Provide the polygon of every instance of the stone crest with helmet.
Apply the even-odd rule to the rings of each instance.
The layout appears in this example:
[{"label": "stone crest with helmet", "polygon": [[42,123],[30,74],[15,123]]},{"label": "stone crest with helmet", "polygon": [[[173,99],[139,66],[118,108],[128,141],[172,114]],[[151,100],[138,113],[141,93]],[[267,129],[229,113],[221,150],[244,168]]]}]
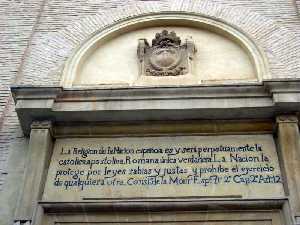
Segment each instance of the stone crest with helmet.
[{"label": "stone crest with helmet", "polygon": [[137,52],[138,57],[140,66],[140,71],[141,75],[148,76],[178,76],[187,74],[191,73],[193,57],[196,51],[194,43],[191,39],[186,39],[182,45],[180,37],[178,37],[174,31],[170,32],[164,29],[161,33],[156,33],[155,37],[152,41],[152,45],[151,47],[146,39],[139,39],[139,42]]}]

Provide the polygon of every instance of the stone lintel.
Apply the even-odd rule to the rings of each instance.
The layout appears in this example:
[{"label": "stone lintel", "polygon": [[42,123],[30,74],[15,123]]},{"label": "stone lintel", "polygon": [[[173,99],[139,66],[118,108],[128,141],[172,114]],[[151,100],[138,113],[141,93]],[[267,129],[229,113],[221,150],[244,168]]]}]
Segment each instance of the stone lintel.
[{"label": "stone lintel", "polygon": [[50,120],[55,123],[94,122],[107,122],[159,120],[179,120],[212,119],[216,120],[231,119],[271,119],[280,114],[292,114],[300,111],[300,92],[298,87],[300,84],[299,80],[291,81],[266,81],[262,84],[250,85],[217,85],[213,86],[209,85],[174,87],[149,87],[117,88],[113,89],[109,88],[95,88],[91,89],[77,88],[72,88],[64,89],[60,87],[22,87],[20,86],[11,88],[16,104],[16,110],[23,130],[25,135],[29,135],[32,121],[39,120]]},{"label": "stone lintel", "polygon": [[28,86],[16,85],[10,87],[12,95],[14,99],[14,100],[16,104],[18,100],[25,99],[29,100],[30,99],[54,99],[61,93],[63,89],[62,87],[48,86]]},{"label": "stone lintel", "polygon": [[299,85],[300,79],[274,79],[270,80],[264,81],[264,84],[270,93],[281,93],[288,92],[293,93],[291,92],[298,93],[300,92],[300,87]]},{"label": "stone lintel", "polygon": [[286,201],[286,199],[283,198],[279,199],[252,199],[251,201],[247,200],[239,199],[171,199],[165,199],[162,201],[155,201],[151,200],[137,201],[132,200],[128,201],[109,201],[105,200],[104,202],[99,201],[81,202],[64,203],[54,202],[49,202],[43,201],[39,203],[42,207],[46,213],[57,213],[65,211],[75,213],[86,213],[90,211],[93,212],[97,211],[102,212],[109,212],[114,211],[123,212],[168,211],[188,211],[205,210],[209,209],[212,211],[217,209],[236,210],[253,210],[254,208],[257,210],[261,209],[262,210],[277,209],[281,209]]},{"label": "stone lintel", "polygon": [[275,127],[272,120],[231,120],[222,120],[216,121],[206,120],[190,120],[178,121],[166,121],[136,122],[132,123],[128,122],[124,123],[81,123],[66,124],[62,123],[57,123],[53,128],[54,138],[75,137],[107,137],[152,136],[161,136],[173,134],[180,135],[202,135],[225,134],[263,134],[275,132]]}]

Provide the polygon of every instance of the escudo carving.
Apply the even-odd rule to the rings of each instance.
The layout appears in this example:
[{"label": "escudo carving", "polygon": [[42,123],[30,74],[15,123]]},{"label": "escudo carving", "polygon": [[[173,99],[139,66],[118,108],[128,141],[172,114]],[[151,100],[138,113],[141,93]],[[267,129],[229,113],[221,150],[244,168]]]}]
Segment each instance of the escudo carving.
[{"label": "escudo carving", "polygon": [[181,40],[173,30],[170,34],[167,30],[163,30],[161,33],[157,33],[152,41],[152,45],[151,47],[146,39],[140,39],[137,52],[140,65],[140,71],[142,75],[151,76],[173,76],[184,75],[191,72],[191,65],[196,49],[194,44],[192,40],[186,39],[185,43],[181,45]]}]

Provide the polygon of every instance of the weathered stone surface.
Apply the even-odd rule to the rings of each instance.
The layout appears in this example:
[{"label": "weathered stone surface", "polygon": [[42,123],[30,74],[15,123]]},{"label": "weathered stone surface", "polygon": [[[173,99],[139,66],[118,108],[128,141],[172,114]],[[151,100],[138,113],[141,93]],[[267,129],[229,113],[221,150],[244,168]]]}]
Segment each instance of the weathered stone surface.
[{"label": "weathered stone surface", "polygon": [[108,138],[92,139],[58,139],[55,144],[54,151],[50,166],[43,199],[45,201],[75,201],[112,198],[113,199],[126,198],[167,198],[194,197],[237,198],[266,198],[283,196],[283,189],[280,171],[274,142],[271,135],[239,135],[229,136],[185,136]]},{"label": "weathered stone surface", "polygon": [[156,33],[151,45],[149,43],[147,39],[139,39],[139,44],[137,50],[137,55],[139,60],[140,68],[140,75],[153,76],[177,76],[184,75],[188,73],[192,73],[192,62],[196,49],[194,42],[191,40],[186,39],[186,41],[182,44],[181,38],[176,35],[175,31],[163,30],[162,32]]},{"label": "weathered stone surface", "polygon": [[286,195],[289,196],[291,207],[293,214],[297,220],[300,216],[300,179],[299,181],[300,165],[299,163],[300,159],[300,139],[298,123],[298,117],[291,115],[277,116],[278,130],[278,138],[279,148],[282,156],[282,160],[284,161],[283,167],[285,176],[286,188]]},{"label": "weathered stone surface", "polygon": [[[89,33],[93,32],[99,23],[108,24],[112,17],[119,18],[118,13],[104,13],[105,10],[127,5],[127,9],[122,12],[128,16],[136,12],[127,1],[114,0],[110,1],[84,1],[80,0],[72,1],[58,1],[54,0],[40,1],[15,1],[3,0],[0,4],[0,15],[1,41],[0,56],[1,72],[0,81],[1,85],[0,92],[1,97],[0,108],[0,185],[1,193],[0,202],[8,202],[3,207],[10,207],[0,210],[0,224],[9,224],[12,219],[10,208],[14,208],[15,200],[19,190],[20,179],[22,171],[20,167],[26,156],[27,140],[23,136],[14,108],[13,102],[9,95],[8,86],[17,80],[30,85],[34,83],[48,85],[58,82],[58,76],[47,76],[51,70],[61,64],[75,46],[87,37]],[[231,19],[236,26],[242,25],[252,31],[251,36],[255,38],[258,44],[264,47],[268,53],[270,63],[274,69],[274,74],[283,78],[290,78],[299,72],[298,65],[289,60],[289,57],[296,57],[298,51],[294,44],[299,38],[299,15],[294,1],[278,0],[255,0],[251,1],[237,0],[231,0],[223,1],[219,0],[214,2],[218,3],[219,7],[206,1],[204,5],[215,12]],[[142,8],[148,11],[170,10],[165,1],[134,1],[138,2],[149,2],[135,5],[138,11]],[[186,10],[199,7],[196,1],[186,1],[194,4],[185,4],[181,1],[176,1],[176,7]],[[15,170],[6,164],[9,154],[18,156],[19,163]],[[99,15],[92,17],[100,11],[106,15],[103,21]],[[85,18],[87,23],[75,22]],[[279,44],[278,39],[282,40],[284,44]],[[285,69],[288,62],[290,70]],[[61,34],[53,35],[60,30]],[[8,185],[2,190],[4,183]],[[203,12],[208,12],[205,6]],[[285,47],[283,52],[280,46]],[[299,0],[295,2],[299,6]],[[286,29],[280,29],[283,25]],[[19,148],[20,142],[23,146]],[[272,45],[274,48],[267,47]],[[282,62],[277,64],[273,62]]]},{"label": "weathered stone surface", "polygon": [[16,208],[16,212],[15,219],[20,221],[25,220],[31,221],[33,219],[34,215],[37,205],[37,203],[41,198],[43,191],[45,179],[48,170],[50,157],[51,157],[52,149],[51,123],[46,121],[42,122],[34,122],[32,128],[30,136],[29,149],[27,158],[26,163],[25,175],[24,180],[24,185],[22,185],[21,195]]},{"label": "weathered stone surface", "polygon": [[[259,81],[269,75],[265,74],[266,66],[259,51],[246,36],[240,39],[246,40],[241,45],[233,40],[235,35],[239,37],[243,34],[225,24],[212,19],[200,18],[186,15],[181,18],[175,14],[156,16],[152,16],[140,18],[133,21],[128,21],[125,23],[132,23],[139,27],[144,21],[153,20],[151,24],[136,30],[126,27],[120,30],[122,34],[116,37],[104,39],[97,33],[86,43],[89,47],[80,46],[65,66],[61,78],[63,87],[103,87],[107,86],[114,87],[159,86],[177,86],[207,84],[234,83],[251,83]],[[156,33],[160,33],[165,27],[160,25],[154,28],[155,21],[162,18],[167,19],[169,24],[165,26],[171,31],[173,31],[182,38],[180,46],[168,48],[168,54],[172,53],[173,61],[169,66],[163,68],[157,64],[157,56],[162,57],[162,49],[158,46],[146,46],[144,39],[152,40]],[[185,25],[177,26],[177,20],[179,19]],[[113,28],[118,30],[118,24]],[[225,35],[230,31],[230,37]],[[114,66],[117,61],[118,67]],[[194,50],[197,45],[197,51]],[[140,47],[137,48],[138,42]],[[212,31],[214,28],[216,32]]]}]

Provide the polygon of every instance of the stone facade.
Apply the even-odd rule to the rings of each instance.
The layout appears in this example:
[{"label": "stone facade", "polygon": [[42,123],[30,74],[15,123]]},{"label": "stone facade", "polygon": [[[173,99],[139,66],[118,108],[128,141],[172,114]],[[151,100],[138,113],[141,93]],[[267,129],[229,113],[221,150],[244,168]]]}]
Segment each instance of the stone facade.
[{"label": "stone facade", "polygon": [[132,1],[122,1],[118,0],[108,1],[85,0],[67,1],[45,0],[17,1],[1,0],[0,5],[0,26],[1,30],[0,57],[1,72],[0,81],[0,206],[0,224],[10,224],[14,217],[15,206],[21,189],[20,184],[23,178],[28,146],[28,138],[25,138],[15,111],[14,101],[10,94],[10,86],[14,85],[59,86],[61,72],[66,61],[77,46],[84,42],[92,33],[122,19],[149,13],[173,11],[174,12],[193,12],[209,16],[226,22],[240,29],[250,37],[262,48],[268,59],[270,66],[270,78],[275,80],[282,79],[293,79],[300,78],[300,21],[299,17],[300,1],[272,0],[256,0],[250,1],[236,0],[194,1],[190,0]]}]

